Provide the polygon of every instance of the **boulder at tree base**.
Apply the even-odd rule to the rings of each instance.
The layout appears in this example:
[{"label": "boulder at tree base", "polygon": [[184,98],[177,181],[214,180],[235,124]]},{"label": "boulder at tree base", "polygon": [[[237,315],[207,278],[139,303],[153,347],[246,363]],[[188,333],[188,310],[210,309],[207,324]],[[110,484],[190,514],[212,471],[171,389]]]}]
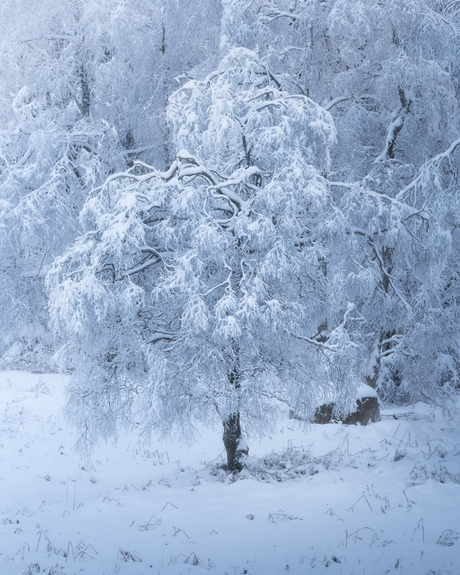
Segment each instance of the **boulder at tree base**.
[{"label": "boulder at tree base", "polygon": [[376,422],[380,420],[380,411],[377,397],[363,397],[356,401],[357,405],[357,409],[344,418],[333,416],[334,403],[325,404],[316,409],[314,418],[314,422],[320,424],[330,423],[332,421],[340,421],[347,425],[366,425],[370,422]]},{"label": "boulder at tree base", "polygon": [[[367,425],[371,422],[376,422],[380,420],[380,412],[378,398],[376,390],[367,385],[363,385],[358,388],[356,399],[356,410],[343,417],[337,416],[334,412],[335,403],[333,401],[323,404],[316,409],[312,422],[319,424],[327,424],[333,422],[341,422],[347,425]],[[303,419],[290,410],[290,418],[301,420]]]}]

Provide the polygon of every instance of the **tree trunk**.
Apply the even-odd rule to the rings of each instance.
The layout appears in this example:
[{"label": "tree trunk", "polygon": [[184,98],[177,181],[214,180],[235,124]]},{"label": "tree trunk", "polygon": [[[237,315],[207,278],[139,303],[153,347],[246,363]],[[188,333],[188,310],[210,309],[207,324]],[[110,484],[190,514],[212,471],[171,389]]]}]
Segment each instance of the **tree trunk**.
[{"label": "tree trunk", "polygon": [[242,470],[243,466],[243,462],[249,451],[242,436],[240,422],[240,414],[236,413],[231,415],[223,424],[224,427],[223,440],[227,455],[227,462],[228,470],[232,472],[238,472]]},{"label": "tree trunk", "polygon": [[[384,332],[380,333],[379,337],[374,346],[373,353],[375,355],[373,363],[371,367],[372,370],[371,373],[366,376],[366,384],[375,389],[380,375],[381,363],[381,359],[385,353],[390,350],[390,343],[382,343],[387,340],[390,340],[395,333],[394,331],[391,332]],[[398,377],[397,372],[393,373],[393,378],[397,387],[398,385],[397,381]]]},{"label": "tree trunk", "polygon": [[400,88],[398,89],[401,103],[401,110],[398,115],[399,123],[395,124],[392,132],[389,136],[387,151],[386,156],[391,159],[394,159],[394,148],[396,141],[397,137],[399,133],[403,127],[404,123],[406,117],[409,112],[411,101],[406,99],[405,91]]},{"label": "tree trunk", "polygon": [[[227,467],[230,472],[238,472],[242,470],[244,458],[248,455],[249,450],[246,443],[243,438],[241,430],[240,419],[240,414],[238,410],[222,422],[224,427],[223,440],[227,455]],[[233,357],[233,363],[229,375],[229,381],[237,395],[240,389],[239,368],[239,346],[234,342],[233,347],[234,356]]]},{"label": "tree trunk", "polygon": [[169,85],[170,77],[169,55],[167,52],[165,13],[166,13],[166,7],[164,2],[163,4],[162,11],[163,15],[162,26],[162,35],[160,49],[162,56],[163,108],[163,142],[164,164],[165,171],[169,168],[173,161],[173,146],[171,140],[171,131],[166,116],[166,111],[171,90]]},{"label": "tree trunk", "polygon": [[82,95],[82,99],[80,108],[83,118],[89,118],[90,111],[91,93],[89,82],[85,67],[81,64],[80,71],[80,79]]}]

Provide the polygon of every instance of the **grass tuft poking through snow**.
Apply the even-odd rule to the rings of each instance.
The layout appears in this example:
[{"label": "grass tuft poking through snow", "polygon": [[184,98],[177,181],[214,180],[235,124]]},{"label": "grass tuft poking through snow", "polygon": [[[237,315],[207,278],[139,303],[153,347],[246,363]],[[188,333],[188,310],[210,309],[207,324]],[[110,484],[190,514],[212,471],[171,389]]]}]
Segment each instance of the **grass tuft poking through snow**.
[{"label": "grass tuft poking through snow", "polygon": [[99,447],[88,461],[81,460],[72,448],[77,438],[61,416],[65,376],[19,372],[0,373],[0,575],[108,575],[114,573],[134,575],[173,575],[211,573],[218,575],[293,574],[315,573],[357,575],[388,574],[419,575],[460,575],[460,418],[445,420],[440,411],[420,403],[410,408],[395,407],[383,411],[382,421],[364,428],[332,424],[304,430],[298,421],[282,420],[275,435],[250,439],[250,453],[245,470],[232,476],[224,471],[220,431],[202,430],[201,440],[192,446],[155,442],[148,445],[135,436],[123,436],[116,445]]}]

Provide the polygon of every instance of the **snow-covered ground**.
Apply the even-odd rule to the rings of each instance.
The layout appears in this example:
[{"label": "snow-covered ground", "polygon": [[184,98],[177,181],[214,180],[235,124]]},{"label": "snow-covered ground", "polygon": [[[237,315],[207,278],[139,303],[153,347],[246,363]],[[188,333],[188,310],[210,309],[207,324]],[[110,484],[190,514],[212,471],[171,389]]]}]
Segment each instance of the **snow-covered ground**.
[{"label": "snow-covered ground", "polygon": [[64,376],[6,372],[0,374],[0,575],[45,573],[50,575],[165,574],[208,573],[229,574],[313,573],[359,575],[391,573],[422,575],[460,574],[460,417],[446,421],[440,412],[422,404],[384,411],[382,422],[363,428],[339,425],[314,426],[306,433],[297,421],[289,420],[280,423],[276,434],[251,440],[250,471],[237,480],[231,480],[214,464],[222,458],[221,433],[203,430],[201,440],[190,447],[170,442],[145,444],[134,436],[124,437],[117,445],[98,448],[90,461],[83,460],[72,450],[76,437],[61,416]]}]

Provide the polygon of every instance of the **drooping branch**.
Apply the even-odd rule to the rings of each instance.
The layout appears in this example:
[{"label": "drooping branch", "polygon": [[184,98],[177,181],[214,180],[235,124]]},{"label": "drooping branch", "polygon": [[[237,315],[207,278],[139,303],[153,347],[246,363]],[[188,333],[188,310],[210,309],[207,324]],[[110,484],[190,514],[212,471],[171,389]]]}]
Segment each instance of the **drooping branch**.
[{"label": "drooping branch", "polygon": [[249,205],[249,201],[245,200],[231,188],[233,188],[245,182],[252,176],[257,175],[261,175],[261,170],[255,166],[249,166],[236,172],[227,178],[220,176],[223,181],[219,182],[210,170],[206,169],[196,157],[184,151],[180,151],[177,157],[179,161],[185,163],[181,165],[177,176],[179,180],[184,178],[200,176],[210,183],[209,191],[214,198],[224,198],[232,205],[236,206],[239,212],[246,210]]},{"label": "drooping branch", "polygon": [[152,344],[156,343],[161,340],[172,341],[176,340],[178,336],[175,334],[171,333],[155,332],[150,337],[148,344]]},{"label": "drooping branch", "polygon": [[124,277],[132,276],[143,271],[148,268],[161,262],[162,262],[162,258],[153,256],[142,262],[126,270],[122,275]]},{"label": "drooping branch", "polygon": [[420,183],[427,175],[432,168],[438,168],[443,161],[451,156],[455,151],[460,144],[460,138],[456,139],[447,150],[439,154],[430,160],[425,163],[421,168],[417,177],[411,182],[402,189],[396,196],[396,200],[400,201],[403,196],[410,191],[416,188]]},{"label": "drooping branch", "polygon": [[325,105],[323,106],[324,110],[329,111],[335,106],[343,102],[351,99],[351,97],[347,96],[341,96],[332,100]]},{"label": "drooping branch", "polygon": [[382,200],[389,204],[391,204],[398,208],[409,208],[410,206],[400,201],[398,197],[394,198],[383,193],[377,192],[367,189],[363,188],[359,183],[352,183],[340,182],[328,181],[328,185],[335,187],[342,187],[348,189],[353,190],[364,195],[367,195],[374,198],[378,200]]}]

